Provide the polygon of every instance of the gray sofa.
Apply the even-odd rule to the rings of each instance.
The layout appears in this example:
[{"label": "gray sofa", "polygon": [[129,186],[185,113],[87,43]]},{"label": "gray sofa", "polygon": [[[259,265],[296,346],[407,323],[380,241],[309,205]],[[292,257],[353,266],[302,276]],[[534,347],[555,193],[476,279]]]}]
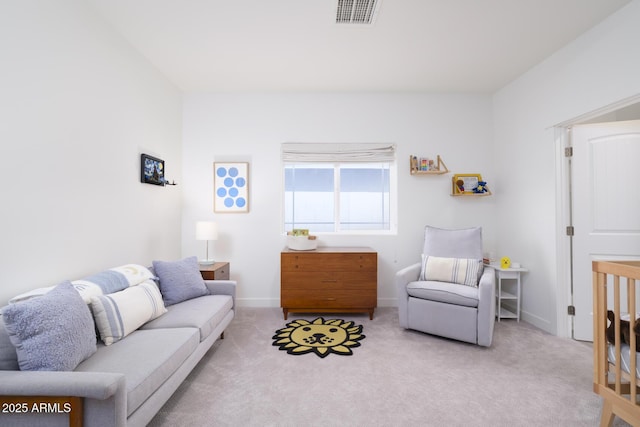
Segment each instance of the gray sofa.
[{"label": "gray sofa", "polygon": [[[7,369],[7,360],[14,358],[5,326],[0,315],[0,361],[5,370],[0,370],[0,396],[78,396],[83,398],[83,426],[144,426],[152,419],[205,354],[222,334],[234,316],[236,282],[219,280],[215,281],[204,281],[209,294],[183,301],[166,307],[167,312],[137,329],[112,345],[106,345],[98,340],[97,351],[71,371],[21,371],[16,361],[14,369]],[[69,426],[68,414],[59,414],[52,410],[41,413],[30,409],[25,413],[6,412],[0,414],[0,426]]]}]

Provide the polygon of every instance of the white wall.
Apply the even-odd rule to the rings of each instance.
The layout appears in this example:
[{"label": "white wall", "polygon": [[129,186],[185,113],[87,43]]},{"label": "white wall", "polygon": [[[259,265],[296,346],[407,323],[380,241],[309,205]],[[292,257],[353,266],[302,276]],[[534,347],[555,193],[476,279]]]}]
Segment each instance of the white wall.
[{"label": "white wall", "polygon": [[[280,159],[280,143],[288,142],[396,142],[398,151],[399,223],[397,236],[320,236],[320,245],[370,246],[379,252],[379,305],[395,305],[394,271],[420,260],[423,227],[428,224],[443,227],[484,226],[486,250],[495,249],[494,202],[493,197],[475,198],[450,197],[452,174],[436,176],[410,176],[409,171],[409,155],[434,157],[439,153],[452,173],[481,173],[491,185],[494,181],[494,159],[488,148],[492,146],[491,97],[478,95],[395,94],[193,94],[185,97],[184,106],[183,162],[184,204],[182,228],[182,256],[196,255],[204,257],[205,244],[195,240],[195,221],[214,220],[219,223],[220,239],[211,244],[215,259],[231,261],[231,278],[238,280],[239,304],[259,306],[279,306],[279,280],[280,252],[284,246],[282,231],[282,165]],[[213,161],[250,161],[250,212],[246,214],[213,214]]]},{"label": "white wall", "polygon": [[530,268],[530,272],[524,276],[523,319],[553,333],[567,335],[567,318],[557,306],[566,305],[569,288],[566,278],[558,273],[564,260],[562,250],[557,249],[556,234],[565,224],[556,224],[556,163],[559,151],[555,146],[553,126],[640,93],[640,56],[637,51],[640,38],[640,1],[636,0],[494,95],[495,150],[497,165],[496,179],[500,184],[500,191],[496,194],[498,229],[500,251]]},{"label": "white wall", "polygon": [[168,178],[181,179],[181,93],[98,17],[83,1],[65,0],[3,1],[0,23],[0,177],[2,199],[0,213],[0,305],[19,292],[76,278],[127,262],[147,264],[154,258],[177,258],[180,254],[181,187],[158,187],[139,183],[139,153],[146,152],[166,159]]},{"label": "white wall", "polygon": [[[554,141],[553,125],[640,93],[640,56],[636,55],[640,32],[640,0],[636,0],[493,96],[436,94],[188,94],[182,111],[181,93],[115,33],[83,2],[78,0],[4,2],[0,18],[0,181],[3,185],[0,215],[0,305],[17,292],[77,277],[126,262],[147,262],[196,254],[202,257],[203,243],[195,241],[195,220],[214,219],[220,223],[221,239],[212,246],[217,259],[231,261],[232,278],[238,279],[241,305],[279,305],[279,253],[285,241],[281,233],[281,141],[392,141],[398,143],[399,227],[398,236],[321,236],[322,245],[372,245],[380,254],[379,295],[381,305],[394,305],[393,272],[419,259],[422,227],[427,224],[445,227],[485,226],[485,249],[513,258],[531,269],[524,279],[524,319],[550,332],[564,334],[557,308],[566,298],[568,285],[560,278],[556,234],[563,224],[556,223],[557,148]],[[251,210],[249,214],[212,214],[212,162],[235,160],[251,162]],[[495,196],[484,198],[450,198],[450,176],[410,176],[406,167],[409,154],[429,156],[440,154],[453,173],[483,173]],[[139,155],[142,151],[166,159],[168,177],[179,182],[177,187],[162,188],[139,183]]]}]

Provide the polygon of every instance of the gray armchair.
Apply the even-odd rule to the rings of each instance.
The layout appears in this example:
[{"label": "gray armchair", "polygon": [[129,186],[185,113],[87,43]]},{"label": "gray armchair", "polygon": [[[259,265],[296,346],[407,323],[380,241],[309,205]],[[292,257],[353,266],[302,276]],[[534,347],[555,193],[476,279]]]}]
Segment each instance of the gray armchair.
[{"label": "gray armchair", "polygon": [[[417,263],[396,272],[396,281],[398,301],[399,322],[402,327],[487,347],[491,346],[494,327],[496,306],[495,289],[495,274],[492,268],[484,266],[477,287],[434,280],[419,280],[423,263]],[[483,259],[482,231],[480,227],[456,230],[447,230],[426,226],[425,233],[423,255],[434,257],[464,259]]]}]

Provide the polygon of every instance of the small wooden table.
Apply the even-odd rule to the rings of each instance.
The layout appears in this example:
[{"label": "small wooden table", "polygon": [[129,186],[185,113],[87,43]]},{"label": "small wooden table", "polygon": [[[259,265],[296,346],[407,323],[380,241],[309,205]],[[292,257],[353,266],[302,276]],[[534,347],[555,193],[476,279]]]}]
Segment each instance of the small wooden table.
[{"label": "small wooden table", "polygon": [[199,265],[199,269],[201,273],[204,280],[229,280],[230,276],[230,266],[229,262],[215,262],[214,264],[208,265]]}]

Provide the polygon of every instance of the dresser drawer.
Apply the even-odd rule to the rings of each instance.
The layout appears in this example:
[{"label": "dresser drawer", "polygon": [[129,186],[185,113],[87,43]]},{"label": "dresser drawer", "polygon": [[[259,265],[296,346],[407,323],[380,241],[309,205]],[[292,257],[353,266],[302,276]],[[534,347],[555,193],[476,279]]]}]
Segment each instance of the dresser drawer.
[{"label": "dresser drawer", "polygon": [[296,308],[368,308],[376,306],[376,291],[363,291],[333,290],[324,292],[322,291],[311,291],[302,289],[300,290],[292,290],[287,292],[281,298],[282,305],[292,310]]},{"label": "dresser drawer", "polygon": [[347,254],[341,253],[303,253],[297,254],[287,253],[283,253],[281,257],[281,271],[377,271],[377,253],[351,253]]},{"label": "dresser drawer", "polygon": [[281,274],[281,287],[283,290],[298,289],[352,289],[356,290],[365,289],[369,289],[376,287],[377,275],[375,272],[367,272],[356,275],[350,272],[297,272],[283,271]]}]

